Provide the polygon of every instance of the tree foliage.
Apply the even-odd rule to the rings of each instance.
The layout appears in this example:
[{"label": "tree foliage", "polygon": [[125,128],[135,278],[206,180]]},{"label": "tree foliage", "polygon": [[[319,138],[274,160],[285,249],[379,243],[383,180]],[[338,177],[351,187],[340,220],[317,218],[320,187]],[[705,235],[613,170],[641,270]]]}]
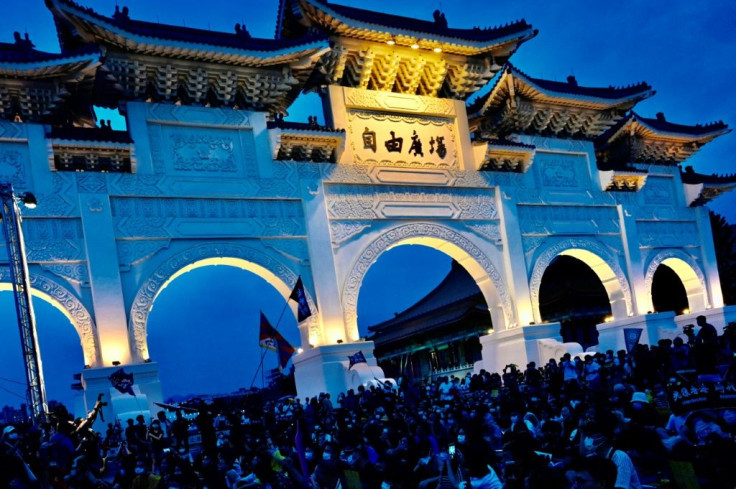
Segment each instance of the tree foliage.
[{"label": "tree foliage", "polygon": [[710,216],[711,224],[722,291],[725,304],[736,304],[736,233],[733,226],[728,223],[724,217],[711,211]]}]

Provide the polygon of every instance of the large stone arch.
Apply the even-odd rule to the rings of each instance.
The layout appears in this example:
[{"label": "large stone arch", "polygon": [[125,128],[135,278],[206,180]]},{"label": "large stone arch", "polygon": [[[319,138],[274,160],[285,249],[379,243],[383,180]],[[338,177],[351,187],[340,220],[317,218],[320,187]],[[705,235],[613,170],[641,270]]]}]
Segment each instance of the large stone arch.
[{"label": "large stone arch", "polygon": [[447,254],[460,263],[476,281],[490,309],[499,303],[503,314],[493,316],[495,320],[501,319],[504,324],[495,324],[494,328],[501,330],[516,325],[512,300],[501,275],[491,261],[479,248],[463,235],[448,227],[431,223],[412,223],[391,228],[365,247],[354,263],[344,282],[341,296],[348,339],[355,342],[359,337],[357,322],[357,305],[360,288],[367,271],[382,253],[396,246],[407,244],[420,244],[434,248]]},{"label": "large stone arch", "polygon": [[[210,243],[192,247],[169,258],[154,271],[141,285],[132,304],[129,324],[131,347],[138,360],[144,361],[150,358],[147,343],[147,323],[150,312],[157,295],[164,289],[167,284],[186,271],[209,265],[224,265],[238,267],[252,272],[264,279],[271,285],[287,300],[298,277],[297,273],[279,261],[262,251],[244,246],[229,244]],[[316,313],[307,320],[309,338],[319,337],[320,333]],[[312,311],[317,311],[314,302],[309,292],[305,291]]]},{"label": "large stone arch", "polygon": [[592,269],[601,281],[609,297],[614,318],[618,320],[633,314],[632,296],[628,280],[617,259],[603,244],[591,239],[570,238],[554,242],[542,250],[538,256],[533,267],[530,280],[530,292],[534,316],[537,323],[542,321],[539,305],[539,293],[543,274],[554,258],[560,255],[565,255],[580,259]]},{"label": "large stone arch", "polygon": [[[99,343],[96,326],[88,310],[76,296],[70,291],[56,282],[41,275],[31,273],[29,278],[31,283],[32,295],[48,302],[64,314],[75,329],[80,339],[84,358],[84,365],[95,367],[102,365]],[[12,281],[9,269],[3,267],[0,271],[0,290],[12,290]]]},{"label": "large stone arch", "polygon": [[651,301],[652,294],[652,287],[655,272],[660,265],[665,265],[672,269],[678,276],[682,282],[687,294],[690,311],[700,311],[704,310],[709,306],[705,276],[696,261],[689,255],[680,250],[672,249],[661,251],[653,256],[646,268],[644,284],[646,293]]}]

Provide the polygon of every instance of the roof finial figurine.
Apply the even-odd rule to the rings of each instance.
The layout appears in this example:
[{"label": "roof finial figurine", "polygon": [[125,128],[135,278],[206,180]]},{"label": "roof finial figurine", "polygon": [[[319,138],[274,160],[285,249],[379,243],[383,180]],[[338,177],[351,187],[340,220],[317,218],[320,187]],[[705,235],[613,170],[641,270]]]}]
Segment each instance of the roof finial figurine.
[{"label": "roof finial figurine", "polygon": [[570,75],[567,77],[567,81],[571,86],[576,87],[578,86],[578,83],[575,76],[574,75]]},{"label": "roof finial figurine", "polygon": [[123,6],[122,11],[120,9],[118,5],[116,5],[115,8],[115,13],[113,14],[113,18],[117,20],[130,20],[129,15],[129,10],[127,6]]},{"label": "roof finial figurine", "polygon": [[448,23],[445,14],[438,9],[436,9],[433,13],[434,22],[439,26],[444,28],[448,28]]},{"label": "roof finial figurine", "polygon": [[664,122],[666,121],[665,116],[663,112],[658,112],[656,115],[656,119],[659,121]]},{"label": "roof finial figurine", "polygon": [[251,37],[245,25],[245,24],[236,23],[235,26],[235,32],[236,36],[241,37],[246,39],[250,39]]}]

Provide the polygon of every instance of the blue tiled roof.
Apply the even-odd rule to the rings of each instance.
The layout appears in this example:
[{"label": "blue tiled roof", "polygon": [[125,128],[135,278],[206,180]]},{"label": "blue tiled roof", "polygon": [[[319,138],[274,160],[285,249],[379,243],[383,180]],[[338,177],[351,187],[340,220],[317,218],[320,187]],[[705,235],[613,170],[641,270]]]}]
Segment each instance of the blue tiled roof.
[{"label": "blue tiled roof", "polygon": [[502,26],[490,28],[482,28],[462,29],[446,27],[436,22],[372,11],[331,3],[324,0],[312,0],[323,5],[348,18],[355,20],[392,28],[425,33],[475,41],[488,41],[529,30],[532,26],[522,19]]},{"label": "blue tiled roof", "polygon": [[682,182],[688,184],[731,184],[736,183],[736,173],[727,175],[720,175],[714,174],[708,175],[695,172],[689,165],[681,173]]},{"label": "blue tiled roof", "polygon": [[325,40],[326,36],[319,34],[314,34],[303,38],[284,40],[253,38],[246,34],[229,33],[136,20],[131,19],[120,15],[111,17],[104,16],[87,7],[82,6],[70,0],[55,0],[58,2],[74,8],[90,16],[130,33],[155,39],[169,40],[258,51],[272,51],[299,46],[321,40]]},{"label": "blue tiled roof", "polygon": [[[439,285],[416,303],[393,318],[368,328],[372,331],[379,331],[396,325],[405,323],[422,317],[429,318],[441,313],[450,305],[473,297],[482,294],[472,277],[458,263],[453,261],[451,270]],[[467,311],[454,311],[454,315],[464,315]]]},{"label": "blue tiled roof", "polygon": [[612,100],[616,100],[643,95],[653,90],[651,86],[645,82],[641,82],[622,87],[589,87],[579,86],[577,82],[573,83],[548,80],[532,77],[507,62],[502,70],[496,75],[494,84],[489,93],[475,100],[468,108],[468,113],[471,114],[481,109],[488,99],[494,92],[497,85],[504,75],[510,73],[543,91],[576,96]]},{"label": "blue tiled roof", "polygon": [[37,50],[22,44],[12,43],[0,43],[0,63],[29,63],[62,60],[99,52],[98,48],[90,45],[83,48],[62,53],[50,53]]},{"label": "blue tiled roof", "polygon": [[640,116],[631,110],[626,116],[599,137],[596,144],[602,148],[608,141],[612,137],[623,127],[631,121],[635,121],[657,132],[697,137],[720,133],[728,130],[728,125],[720,121],[703,125],[699,124],[695,125],[688,125],[678,124],[667,121],[662,117],[654,118],[645,118]]}]

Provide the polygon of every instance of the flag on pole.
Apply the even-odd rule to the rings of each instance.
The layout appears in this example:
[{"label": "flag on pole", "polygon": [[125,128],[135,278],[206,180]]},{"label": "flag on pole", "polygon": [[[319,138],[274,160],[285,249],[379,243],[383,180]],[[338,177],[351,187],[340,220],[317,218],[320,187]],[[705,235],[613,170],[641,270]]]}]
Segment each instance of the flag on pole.
[{"label": "flag on pole", "polygon": [[297,420],[296,431],[294,442],[297,455],[299,462],[303,480],[304,483],[307,484],[310,476],[306,459],[305,452],[305,446],[301,432],[300,427],[300,422],[301,421]]},{"label": "flag on pole", "polygon": [[635,347],[639,342],[643,329],[641,328],[623,328],[623,331],[626,349],[629,354],[633,351]]},{"label": "flag on pole", "polygon": [[367,363],[367,361],[362,351],[359,351],[354,354],[348,356],[349,360],[349,371],[355,364],[362,363]]},{"label": "flag on pole", "polygon": [[117,389],[120,393],[126,393],[135,396],[135,394],[132,388],[134,381],[132,373],[127,373],[121,368],[108,377],[113,387]]},{"label": "flag on pole", "polygon": [[279,370],[284,368],[295,351],[295,349],[271,324],[261,311],[260,326],[259,345],[264,348],[277,352],[279,363]]},{"label": "flag on pole", "polygon": [[297,302],[298,306],[298,322],[302,322],[312,315],[306,296],[303,284],[301,277],[299,277],[289,297],[289,300],[293,300]]}]

